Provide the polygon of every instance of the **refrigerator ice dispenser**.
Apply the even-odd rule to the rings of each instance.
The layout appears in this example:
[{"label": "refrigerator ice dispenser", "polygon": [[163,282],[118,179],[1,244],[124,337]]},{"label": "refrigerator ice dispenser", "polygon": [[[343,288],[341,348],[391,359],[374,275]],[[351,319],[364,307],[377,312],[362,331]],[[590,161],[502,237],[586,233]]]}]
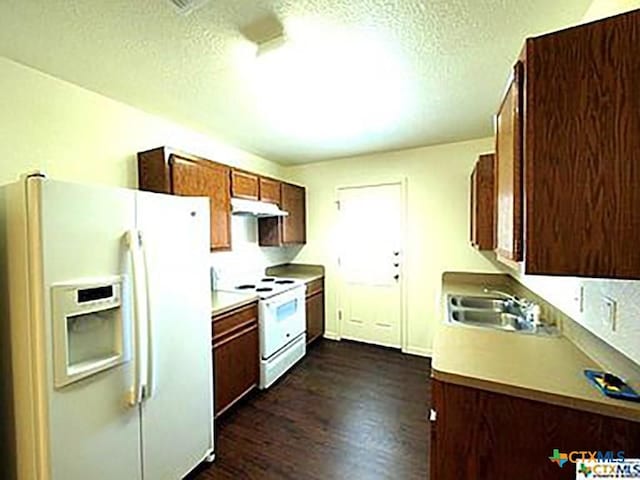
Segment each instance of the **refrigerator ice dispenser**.
[{"label": "refrigerator ice dispenser", "polygon": [[125,330],[126,309],[123,304],[123,276],[119,276],[106,279],[74,282],[51,286],[53,314],[54,361],[54,382],[56,388],[61,388],[88,377],[120,365],[128,360]]}]

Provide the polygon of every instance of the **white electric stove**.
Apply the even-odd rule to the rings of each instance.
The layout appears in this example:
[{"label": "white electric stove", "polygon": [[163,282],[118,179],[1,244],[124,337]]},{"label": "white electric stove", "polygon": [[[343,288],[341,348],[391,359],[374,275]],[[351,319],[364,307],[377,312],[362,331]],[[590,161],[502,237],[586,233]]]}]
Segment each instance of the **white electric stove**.
[{"label": "white electric stove", "polygon": [[304,356],[306,352],[306,326],[305,297],[306,287],[304,282],[298,279],[262,276],[246,277],[231,279],[221,279],[217,285],[218,290],[248,293],[256,293],[259,297],[260,378],[260,388],[265,389],[270,386]]}]

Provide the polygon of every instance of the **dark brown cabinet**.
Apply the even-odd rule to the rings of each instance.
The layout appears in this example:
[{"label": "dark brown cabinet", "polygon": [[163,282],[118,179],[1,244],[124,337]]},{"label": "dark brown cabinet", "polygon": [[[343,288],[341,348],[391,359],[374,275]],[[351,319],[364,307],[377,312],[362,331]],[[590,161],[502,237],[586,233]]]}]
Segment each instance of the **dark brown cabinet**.
[{"label": "dark brown cabinet", "polygon": [[139,188],[143,190],[187,196],[199,196],[210,197],[211,250],[229,250],[231,245],[230,192],[230,171],[229,167],[198,157],[162,147],[152,150],[138,153],[138,180]]},{"label": "dark brown cabinet", "polygon": [[289,213],[289,217],[284,217],[282,232],[282,244],[302,244],[306,243],[306,194],[304,187],[283,183],[281,193],[281,208]]},{"label": "dark brown cabinet", "polygon": [[431,447],[431,478],[439,480],[520,479],[535,480],[562,479],[575,479],[575,465],[566,465],[561,469],[547,458],[557,449],[565,453],[573,451],[625,451],[625,458],[637,458],[640,453],[640,423],[618,419],[564,407],[439,381],[432,379]]},{"label": "dark brown cabinet", "polygon": [[282,182],[237,169],[166,147],[159,148],[138,153],[138,183],[141,190],[188,196],[204,196],[210,198],[211,223],[211,251],[231,250],[231,197],[259,200],[276,204],[289,213],[286,217],[259,218],[259,245],[264,246],[278,246],[301,245],[306,243],[306,192],[304,187]]},{"label": "dark brown cabinet", "polygon": [[257,386],[259,381],[259,358],[258,315],[257,302],[213,318],[212,325],[212,344],[214,361],[215,395],[215,417],[222,414]]},{"label": "dark brown cabinet", "polygon": [[306,244],[306,195],[305,188],[299,186],[286,183],[281,183],[281,208],[290,214],[285,217],[264,218],[259,220],[259,244],[262,246],[277,246]]},{"label": "dark brown cabinet", "polygon": [[233,197],[254,200],[259,200],[259,176],[239,170],[233,169],[231,172],[231,194]]},{"label": "dark brown cabinet", "polygon": [[266,202],[272,203],[280,206],[281,202],[281,182],[263,177],[260,177],[259,182],[260,200]]},{"label": "dark brown cabinet", "polygon": [[479,250],[493,250],[495,245],[495,155],[492,154],[480,155],[471,176],[470,233],[471,244]]},{"label": "dark brown cabinet", "polygon": [[517,262],[522,260],[522,123],[521,119],[522,83],[522,64],[518,63],[515,67],[506,93],[496,118],[496,155],[497,159],[496,178],[497,185],[496,198],[496,252],[498,257],[510,261]]},{"label": "dark brown cabinet", "polygon": [[[527,40],[511,86],[498,116],[497,129],[498,212],[497,251],[500,257],[513,260],[524,260],[524,272],[530,274],[559,275],[635,279],[640,278],[640,249],[634,247],[640,237],[640,190],[636,187],[640,182],[640,95],[640,66],[637,53],[640,40],[640,9],[628,13]],[[522,172],[518,154],[522,151]]]},{"label": "dark brown cabinet", "polygon": [[324,279],[318,279],[307,284],[306,303],[306,326],[307,330],[306,335],[307,345],[323,336],[325,328],[324,285]]}]

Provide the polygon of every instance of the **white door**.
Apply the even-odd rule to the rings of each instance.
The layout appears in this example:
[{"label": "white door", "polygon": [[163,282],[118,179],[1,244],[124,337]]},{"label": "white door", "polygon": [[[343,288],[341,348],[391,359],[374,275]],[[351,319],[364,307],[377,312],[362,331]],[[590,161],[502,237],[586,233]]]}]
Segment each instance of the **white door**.
[{"label": "white door", "polygon": [[340,334],[342,338],[393,347],[401,347],[401,325],[402,307],[401,280],[403,207],[402,184],[390,184],[339,189],[339,255],[341,278],[341,286],[338,299],[341,316],[341,329]]},{"label": "white door", "polygon": [[144,478],[148,480],[175,480],[182,477],[213,451],[213,382],[211,340],[211,317],[209,216],[207,199],[180,197],[141,192],[137,196],[137,226],[142,235],[147,268],[151,348],[147,399],[142,402],[142,449]]},{"label": "white door", "polygon": [[[55,388],[53,380],[53,329],[59,328],[59,322],[66,322],[65,317],[56,318],[52,316],[51,288],[57,284],[118,275],[128,272],[126,251],[122,235],[135,226],[135,192],[122,189],[99,188],[47,180],[30,180],[31,199],[39,196],[41,227],[41,247],[43,263],[45,341],[41,341],[47,367],[48,404],[38,411],[49,415],[48,442],[52,480],[108,480],[119,479],[136,480],[141,478],[140,437],[139,409],[127,406],[128,392],[132,385],[133,373],[129,362],[60,388]],[[125,332],[131,327],[128,316],[124,315]]]}]

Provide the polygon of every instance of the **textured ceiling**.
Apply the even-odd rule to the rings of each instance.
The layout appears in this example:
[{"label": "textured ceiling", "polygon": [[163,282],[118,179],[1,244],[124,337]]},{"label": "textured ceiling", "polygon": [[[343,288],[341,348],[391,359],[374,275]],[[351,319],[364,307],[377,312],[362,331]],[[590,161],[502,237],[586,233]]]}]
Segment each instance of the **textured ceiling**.
[{"label": "textured ceiling", "polygon": [[[499,101],[510,67],[527,35],[541,33],[579,22],[591,2],[583,0],[214,0],[185,17],[167,0],[1,0],[0,5],[0,54],[157,115],[161,115],[254,153],[282,163],[296,163],[475,138],[492,134],[491,118]],[[254,47],[240,35],[239,29],[270,13],[278,15],[288,34],[287,46],[256,59]]]}]

